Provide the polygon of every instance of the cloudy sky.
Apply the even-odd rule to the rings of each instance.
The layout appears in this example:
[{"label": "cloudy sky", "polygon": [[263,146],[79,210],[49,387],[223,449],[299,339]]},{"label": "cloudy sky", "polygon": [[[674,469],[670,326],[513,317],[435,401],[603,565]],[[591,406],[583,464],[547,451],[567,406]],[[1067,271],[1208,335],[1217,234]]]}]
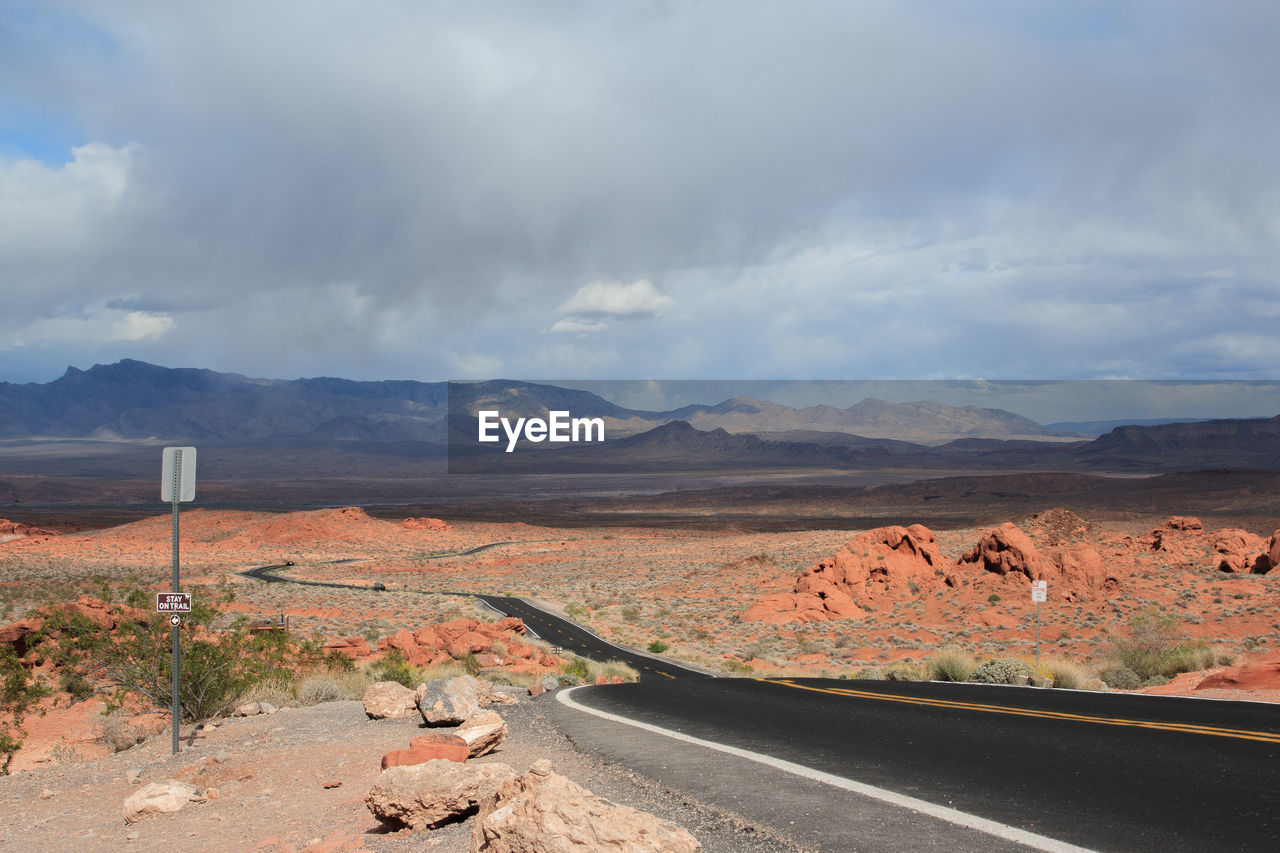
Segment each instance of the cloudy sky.
[{"label": "cloudy sky", "polygon": [[1277,106],[1279,3],[1259,2],[751,2],[744,0],[617,0],[613,2],[236,2],[0,2],[0,381],[51,381],[66,368],[131,358],[269,377],[442,378],[1280,378],[1280,111]]}]

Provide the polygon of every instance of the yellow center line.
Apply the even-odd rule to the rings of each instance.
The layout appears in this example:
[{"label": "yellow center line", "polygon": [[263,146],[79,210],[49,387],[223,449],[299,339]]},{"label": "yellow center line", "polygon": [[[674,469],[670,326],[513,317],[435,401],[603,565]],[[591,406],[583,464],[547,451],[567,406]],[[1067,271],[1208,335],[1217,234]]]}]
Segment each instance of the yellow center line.
[{"label": "yellow center line", "polygon": [[874,700],[960,710],[967,710],[1008,715],[1073,721],[1216,736],[1280,744],[1280,733],[1265,732],[1188,724],[1137,720],[1074,714],[1062,712],[920,697],[899,696],[849,688],[827,688],[803,685],[787,680],[770,680],[759,678],[755,680],[807,691]]}]

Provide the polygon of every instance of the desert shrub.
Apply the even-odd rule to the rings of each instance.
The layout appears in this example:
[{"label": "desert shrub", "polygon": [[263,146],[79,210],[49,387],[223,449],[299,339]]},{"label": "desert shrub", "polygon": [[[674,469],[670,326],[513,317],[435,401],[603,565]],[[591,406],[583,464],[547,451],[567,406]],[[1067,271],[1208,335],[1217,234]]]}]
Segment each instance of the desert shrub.
[{"label": "desert shrub", "polygon": [[1008,684],[1015,675],[1024,675],[1030,677],[1033,668],[1024,661],[1010,658],[1003,658],[985,661],[977,665],[970,674],[967,681],[975,683],[1002,684]]},{"label": "desert shrub", "polygon": [[1136,689],[1140,686],[1142,681],[1137,674],[1127,667],[1118,664],[1107,667],[1100,672],[1100,677],[1107,686],[1117,689],[1128,690]]},{"label": "desert shrub", "polygon": [[1002,597],[997,593],[993,593],[988,596],[988,603],[995,604],[1002,600]]},{"label": "desert shrub", "polygon": [[1067,689],[1084,689],[1091,679],[1087,671],[1077,664],[1071,661],[1052,657],[1044,662],[1043,667],[1052,678],[1055,687]]},{"label": "desert shrub", "polygon": [[131,748],[146,739],[146,732],[134,722],[132,716],[120,711],[116,711],[104,716],[99,724],[102,740],[113,753],[118,753]]},{"label": "desert shrub", "polygon": [[627,681],[634,681],[638,679],[638,671],[619,661],[607,661],[602,663],[575,656],[561,667],[560,681],[563,685],[586,684],[594,684],[602,675],[606,680],[610,680],[616,675]]},{"label": "desert shrub", "polygon": [[588,681],[590,674],[590,663],[587,659],[575,656],[564,663],[561,667],[561,674],[571,680],[567,683],[574,684],[582,684]]},{"label": "desert shrub", "polygon": [[864,667],[855,671],[851,677],[855,680],[884,680],[884,675],[880,668],[874,667]]},{"label": "desert shrub", "polygon": [[892,664],[883,671],[883,679],[891,681],[920,681],[925,679],[925,673],[922,667],[916,664],[901,661]]},{"label": "desert shrub", "polygon": [[34,704],[47,694],[47,688],[37,682],[24,666],[9,645],[0,643],[0,724],[4,724],[0,731],[0,775],[8,775],[11,761],[21,747],[24,733],[21,727],[22,719]]},{"label": "desert shrub", "polygon": [[[449,660],[426,667],[419,670],[420,679],[418,683],[430,681],[447,679],[469,674],[461,662],[454,660]],[[416,683],[407,686],[416,687]]]},{"label": "desert shrub", "polygon": [[968,680],[969,676],[977,665],[973,657],[955,649],[944,649],[927,660],[928,676],[931,680],[953,682],[963,682]]},{"label": "desert shrub", "polygon": [[316,674],[305,678],[297,685],[297,698],[299,703],[304,706],[342,700],[348,698],[346,692],[340,684],[328,675]]},{"label": "desert shrub", "polygon": [[324,667],[331,671],[346,672],[351,672],[356,670],[355,662],[347,655],[336,649],[330,649],[324,655],[322,661]]},{"label": "desert shrub", "polygon": [[1203,642],[1190,642],[1183,631],[1181,618],[1176,613],[1164,613],[1152,607],[1130,616],[1128,636],[1113,639],[1114,655],[1117,662],[1137,675],[1141,682],[1159,674],[1167,678],[1179,672],[1199,670],[1211,665],[1216,656]]},{"label": "desert shrub", "polygon": [[1154,675],[1140,683],[1140,688],[1160,686],[1168,683],[1169,679],[1161,675]]},{"label": "desert shrub", "polygon": [[401,651],[393,647],[388,649],[380,660],[373,664],[370,669],[375,681],[394,681],[412,689],[423,680],[419,672],[413,667],[408,664]]},{"label": "desert shrub", "polygon": [[[133,614],[116,605],[116,631],[111,635],[74,613],[51,614],[42,631],[47,631],[49,656],[64,667],[69,667],[88,682],[105,683],[109,691],[107,711],[120,709],[129,696],[138,696],[158,707],[167,708],[171,701],[172,678],[171,629],[165,615],[153,612],[151,593],[135,588],[126,595],[126,603],[138,609]],[[256,684],[290,671],[293,647],[287,633],[274,631],[253,632],[240,619],[224,630],[212,630],[211,623],[221,615],[216,604],[226,602],[213,596],[197,596],[182,624],[180,648],[179,716],[190,723],[219,715]]]},{"label": "desert shrub", "polygon": [[278,707],[288,707],[296,702],[295,692],[288,676],[265,679],[256,683],[243,693],[232,703],[233,707],[247,703],[260,702],[267,702]]},{"label": "desert shrub", "polygon": [[647,649],[650,653],[660,654],[668,650],[668,644],[660,640],[654,640],[648,644]]},{"label": "desert shrub", "polygon": [[726,672],[735,675],[749,675],[754,673],[754,668],[745,662],[734,659],[724,659],[721,664],[721,668]]}]

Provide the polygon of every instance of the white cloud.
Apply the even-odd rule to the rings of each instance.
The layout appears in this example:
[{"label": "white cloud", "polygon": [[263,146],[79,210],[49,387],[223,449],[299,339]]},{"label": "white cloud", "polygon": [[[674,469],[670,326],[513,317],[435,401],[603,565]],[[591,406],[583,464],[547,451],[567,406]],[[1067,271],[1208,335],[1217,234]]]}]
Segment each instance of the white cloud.
[{"label": "white cloud", "polygon": [[22,327],[5,331],[9,339],[9,346],[0,345],[0,350],[45,345],[73,345],[79,348],[100,344],[135,343],[163,339],[177,324],[168,314],[137,311],[123,311],[107,308],[97,308],[78,316],[62,316],[38,318]]},{"label": "white cloud", "polygon": [[55,169],[34,160],[0,161],[0,250],[9,258],[78,250],[97,243],[109,226],[108,219],[117,211],[130,187],[135,164],[144,153],[140,145],[132,142],[118,148],[101,142],[92,142],[72,149],[73,160]]},{"label": "white cloud", "polygon": [[647,279],[641,279],[628,284],[613,279],[598,279],[584,285],[557,309],[557,313],[564,315],[591,316],[607,315],[624,318],[653,317],[660,315],[673,304],[672,298],[662,292]]},{"label": "white cloud", "polygon": [[605,323],[593,320],[570,317],[559,320],[547,331],[551,333],[561,333],[585,335],[604,331],[609,327]]}]

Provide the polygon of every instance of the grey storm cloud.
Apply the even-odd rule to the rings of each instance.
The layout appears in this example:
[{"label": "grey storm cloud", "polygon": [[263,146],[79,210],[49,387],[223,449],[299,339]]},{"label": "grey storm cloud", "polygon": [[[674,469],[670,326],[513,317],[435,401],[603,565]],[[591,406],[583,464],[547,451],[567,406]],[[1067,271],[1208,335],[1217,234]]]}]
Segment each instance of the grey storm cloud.
[{"label": "grey storm cloud", "polygon": [[76,136],[59,157],[30,156],[20,143],[0,145],[0,358],[14,378],[51,378],[66,364],[134,357],[270,376],[325,373],[367,378],[581,374],[605,377],[1275,376],[1280,354],[1275,335],[1280,195],[1274,84],[1280,73],[1268,35],[1280,29],[1274,3],[946,4],[899,2],[398,3],[137,3],[47,2],[0,11],[0,103],[29,118],[6,134]]}]

